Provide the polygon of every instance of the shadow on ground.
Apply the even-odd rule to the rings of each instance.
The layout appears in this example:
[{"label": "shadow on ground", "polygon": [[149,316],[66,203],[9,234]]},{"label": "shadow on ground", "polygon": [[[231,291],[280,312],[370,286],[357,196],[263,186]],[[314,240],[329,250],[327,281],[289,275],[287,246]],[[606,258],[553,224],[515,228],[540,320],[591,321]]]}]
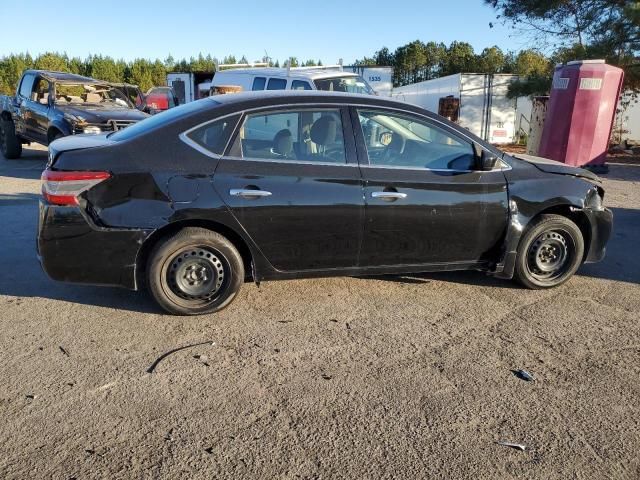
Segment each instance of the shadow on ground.
[{"label": "shadow on ground", "polygon": [[632,163],[609,163],[609,173],[599,175],[604,179],[611,180],[634,182],[640,181],[640,164]]}]

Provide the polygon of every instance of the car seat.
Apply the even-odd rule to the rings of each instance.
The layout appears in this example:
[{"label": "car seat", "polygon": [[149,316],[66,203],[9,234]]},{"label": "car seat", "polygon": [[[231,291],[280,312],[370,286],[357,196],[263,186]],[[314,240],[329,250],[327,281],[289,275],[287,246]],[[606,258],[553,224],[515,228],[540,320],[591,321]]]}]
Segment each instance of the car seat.
[{"label": "car seat", "polygon": [[332,116],[322,116],[313,123],[310,132],[310,139],[317,147],[317,154],[313,155],[315,157],[319,156],[324,158],[324,155],[328,146],[336,142],[337,126],[336,119]]}]

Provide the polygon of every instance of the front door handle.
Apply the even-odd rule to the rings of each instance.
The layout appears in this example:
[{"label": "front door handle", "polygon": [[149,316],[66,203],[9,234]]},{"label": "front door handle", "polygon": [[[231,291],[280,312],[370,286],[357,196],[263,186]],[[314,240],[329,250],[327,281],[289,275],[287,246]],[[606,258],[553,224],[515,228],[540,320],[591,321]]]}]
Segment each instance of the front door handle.
[{"label": "front door handle", "polygon": [[229,192],[231,196],[237,196],[249,199],[254,199],[271,196],[272,194],[271,192],[262,190],[246,189],[231,189]]},{"label": "front door handle", "polygon": [[388,201],[393,201],[401,199],[405,199],[407,197],[406,193],[397,192],[393,191],[377,191],[370,194],[372,198],[380,199]]}]

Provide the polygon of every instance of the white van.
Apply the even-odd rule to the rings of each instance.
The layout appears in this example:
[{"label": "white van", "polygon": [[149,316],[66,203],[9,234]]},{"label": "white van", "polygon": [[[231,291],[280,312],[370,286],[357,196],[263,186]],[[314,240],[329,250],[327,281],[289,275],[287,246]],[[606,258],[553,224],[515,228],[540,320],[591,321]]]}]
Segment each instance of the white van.
[{"label": "white van", "polygon": [[319,90],[345,92],[361,94],[374,94],[373,90],[361,76],[356,73],[343,71],[341,64],[334,66],[306,67],[279,68],[264,67],[221,69],[216,72],[211,82],[210,91],[215,87],[228,86],[239,86],[244,91],[273,90]]}]

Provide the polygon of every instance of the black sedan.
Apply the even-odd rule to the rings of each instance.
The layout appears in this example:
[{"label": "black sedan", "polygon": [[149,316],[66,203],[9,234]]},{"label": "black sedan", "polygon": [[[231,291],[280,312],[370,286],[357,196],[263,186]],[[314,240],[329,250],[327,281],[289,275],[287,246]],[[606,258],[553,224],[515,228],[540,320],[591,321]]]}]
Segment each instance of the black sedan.
[{"label": "black sedan", "polygon": [[40,209],[38,247],[43,268],[54,280],[120,286],[136,290],[145,284],[161,307],[174,314],[198,314],[219,311],[234,299],[243,282],[322,276],[379,274],[455,270],[481,270],[502,278],[514,278],[528,288],[550,288],[566,282],[583,263],[602,260],[611,229],[612,213],[603,206],[604,192],[598,177],[585,170],[538,158],[509,156],[447,120],[419,108],[377,97],[307,91],[246,93],[218,96],[176,107],[116,133],[62,138],[51,144]]}]

